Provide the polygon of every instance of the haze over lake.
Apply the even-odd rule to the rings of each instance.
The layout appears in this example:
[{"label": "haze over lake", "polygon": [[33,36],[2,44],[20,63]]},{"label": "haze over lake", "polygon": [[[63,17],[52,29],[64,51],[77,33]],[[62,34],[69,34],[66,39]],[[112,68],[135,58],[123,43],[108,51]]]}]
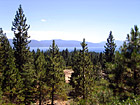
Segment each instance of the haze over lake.
[{"label": "haze over lake", "polygon": [[[88,51],[91,52],[103,52],[104,51],[104,47],[88,47]],[[74,48],[77,48],[75,49],[80,50],[82,48],[80,47],[59,47],[59,51],[62,51],[68,49],[69,52],[74,51]],[[39,49],[42,51],[46,51],[49,50],[49,47],[30,47],[30,51],[35,50],[36,52],[38,48]],[[116,48],[116,50],[119,50],[119,48]]]}]

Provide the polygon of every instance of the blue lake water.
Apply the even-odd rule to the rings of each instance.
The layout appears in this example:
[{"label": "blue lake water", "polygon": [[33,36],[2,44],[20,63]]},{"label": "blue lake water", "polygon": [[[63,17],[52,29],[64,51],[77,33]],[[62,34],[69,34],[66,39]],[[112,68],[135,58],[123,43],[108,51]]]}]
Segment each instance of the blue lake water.
[{"label": "blue lake water", "polygon": [[[88,47],[88,51],[90,52],[94,51],[95,52],[103,52],[104,51],[104,47]],[[77,48],[75,49],[80,50],[82,48],[80,47],[59,47],[59,51],[65,50],[67,48],[69,52],[74,51],[74,48]],[[42,50],[45,51],[49,49],[49,47],[30,47],[30,51],[32,51],[34,49],[36,52],[38,48],[42,51]]]}]

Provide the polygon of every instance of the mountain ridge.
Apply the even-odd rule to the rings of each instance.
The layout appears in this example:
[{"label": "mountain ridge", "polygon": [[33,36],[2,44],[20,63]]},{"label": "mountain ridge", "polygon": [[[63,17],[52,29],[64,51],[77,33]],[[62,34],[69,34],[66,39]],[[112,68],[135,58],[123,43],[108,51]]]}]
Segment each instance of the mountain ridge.
[{"label": "mountain ridge", "polygon": [[[57,44],[58,47],[81,47],[80,43],[83,41],[71,40],[66,40],[58,39],[54,39],[56,44]],[[31,43],[29,43],[30,48],[31,47],[50,47],[51,43],[52,45],[52,40],[40,40],[42,41],[35,40],[31,40]],[[106,42],[107,41],[103,41],[98,43],[86,42],[86,43],[88,47],[104,47]],[[117,40],[114,42],[118,45],[116,46],[119,47],[123,44],[123,41]],[[13,40],[11,39],[9,39],[10,45],[13,46]]]}]

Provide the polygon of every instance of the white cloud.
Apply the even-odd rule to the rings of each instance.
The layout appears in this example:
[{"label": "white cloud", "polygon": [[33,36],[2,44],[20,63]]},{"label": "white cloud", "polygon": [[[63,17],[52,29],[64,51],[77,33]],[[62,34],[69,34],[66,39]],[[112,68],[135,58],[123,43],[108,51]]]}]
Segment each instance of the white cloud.
[{"label": "white cloud", "polygon": [[46,22],[46,19],[41,19],[42,22]]}]

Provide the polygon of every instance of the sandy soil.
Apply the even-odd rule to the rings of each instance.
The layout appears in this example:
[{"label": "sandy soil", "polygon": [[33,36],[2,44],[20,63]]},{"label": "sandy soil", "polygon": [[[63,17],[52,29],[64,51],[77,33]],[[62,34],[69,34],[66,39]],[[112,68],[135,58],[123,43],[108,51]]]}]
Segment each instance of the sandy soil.
[{"label": "sandy soil", "polygon": [[[70,105],[70,102],[66,101],[59,100],[55,100],[54,103],[54,105]],[[48,103],[44,103],[43,105],[51,105],[51,102],[46,102]]]},{"label": "sandy soil", "polygon": [[66,83],[70,83],[69,82],[71,75],[74,71],[71,69],[66,69],[64,70],[65,78]]}]

